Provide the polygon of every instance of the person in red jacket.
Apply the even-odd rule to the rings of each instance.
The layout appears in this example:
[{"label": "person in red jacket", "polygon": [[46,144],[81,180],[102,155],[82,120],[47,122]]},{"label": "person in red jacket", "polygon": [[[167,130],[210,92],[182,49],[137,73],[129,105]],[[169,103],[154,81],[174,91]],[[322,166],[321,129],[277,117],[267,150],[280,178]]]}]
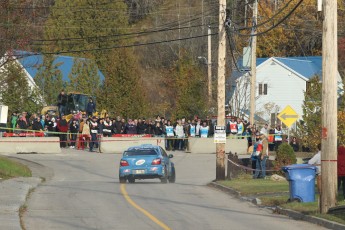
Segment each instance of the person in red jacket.
[{"label": "person in red jacket", "polygon": [[66,148],[67,146],[67,133],[69,128],[68,123],[65,116],[63,115],[61,119],[58,121],[57,126],[58,132],[60,132],[60,136],[59,134],[60,140],[60,147],[62,148]]},{"label": "person in red jacket", "polygon": [[343,194],[344,200],[345,198],[345,146],[339,146],[338,149],[338,158],[337,163],[338,181],[338,188],[339,190],[342,185]]}]

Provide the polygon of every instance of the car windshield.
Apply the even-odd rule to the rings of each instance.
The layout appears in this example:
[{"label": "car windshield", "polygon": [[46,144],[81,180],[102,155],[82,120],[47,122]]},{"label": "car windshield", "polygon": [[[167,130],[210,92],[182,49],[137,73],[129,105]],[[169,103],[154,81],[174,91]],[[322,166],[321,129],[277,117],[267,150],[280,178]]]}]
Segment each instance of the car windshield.
[{"label": "car windshield", "polygon": [[136,156],[153,155],[157,155],[157,152],[153,149],[138,149],[136,150],[125,151],[124,153],[124,156]]}]

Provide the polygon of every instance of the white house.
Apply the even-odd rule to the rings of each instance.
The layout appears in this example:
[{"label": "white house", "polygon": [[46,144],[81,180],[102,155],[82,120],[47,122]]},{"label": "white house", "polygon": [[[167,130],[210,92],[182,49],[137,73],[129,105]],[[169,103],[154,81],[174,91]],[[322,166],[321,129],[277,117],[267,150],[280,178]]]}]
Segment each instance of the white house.
[{"label": "white house", "polygon": [[[274,120],[276,115],[289,105],[301,116],[303,115],[302,106],[304,99],[304,93],[307,88],[307,84],[310,79],[316,75],[322,78],[322,56],[313,56],[311,57],[288,57],[284,58],[280,57],[262,58],[257,59],[256,93],[256,114],[268,121]],[[241,113],[241,111],[248,111],[250,108],[250,73],[245,71],[243,72],[238,72],[231,78],[234,80],[232,84],[228,83],[233,86],[230,94],[228,94],[229,104],[233,112],[237,111]],[[338,72],[338,91],[342,90],[343,87],[341,78]]]}]

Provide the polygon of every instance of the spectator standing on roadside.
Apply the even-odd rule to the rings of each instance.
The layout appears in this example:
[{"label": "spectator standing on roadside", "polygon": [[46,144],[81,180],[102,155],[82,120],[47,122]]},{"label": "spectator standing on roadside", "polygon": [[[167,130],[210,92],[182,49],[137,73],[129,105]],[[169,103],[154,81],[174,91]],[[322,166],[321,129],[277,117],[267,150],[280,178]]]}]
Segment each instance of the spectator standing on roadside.
[{"label": "spectator standing on roadside", "polygon": [[86,112],[88,117],[92,116],[95,111],[96,113],[96,105],[92,98],[90,98],[86,108]]},{"label": "spectator standing on roadside", "polygon": [[120,116],[117,116],[116,120],[113,126],[113,132],[116,134],[123,134],[124,132],[124,124],[126,124],[122,121],[121,120]]},{"label": "spectator standing on roadside", "polygon": [[17,112],[14,112],[13,114],[12,112],[10,124],[12,129],[13,129],[13,132],[16,127],[18,118]]},{"label": "spectator standing on roadside", "polygon": [[79,129],[77,122],[77,120],[75,119],[73,119],[70,125],[70,129],[69,127],[71,133],[71,137],[70,142],[71,140],[70,144],[71,142],[70,146],[71,144],[70,148],[74,149],[75,148],[75,144],[76,142],[77,136]]},{"label": "spectator standing on roadside", "polygon": [[190,137],[195,137],[196,135],[196,127],[195,120],[193,119],[190,124],[189,126],[188,133]]},{"label": "spectator standing on roadside", "polygon": [[261,128],[260,133],[262,133],[266,136],[268,136],[268,124],[266,124]]},{"label": "spectator standing on roadside", "polygon": [[161,136],[165,133],[163,133],[163,129],[160,122],[156,122],[155,131],[155,135],[157,136]]},{"label": "spectator standing on roadside", "polygon": [[321,194],[321,143],[319,143],[317,147],[318,148],[318,152],[308,161],[308,164],[313,165],[315,165],[317,168],[317,173],[316,171],[317,177],[317,186],[319,194]]},{"label": "spectator standing on roadside", "polygon": [[60,138],[60,147],[62,148],[66,148],[67,146],[67,133],[69,128],[67,120],[65,115],[63,115],[60,120],[59,120],[57,124],[57,128],[58,132],[60,132],[59,136]]},{"label": "spectator standing on roadside", "polygon": [[128,119],[128,122],[125,126],[125,128],[124,133],[127,134],[137,134],[137,128],[132,119]]},{"label": "spectator standing on roadside", "polygon": [[91,139],[89,145],[89,151],[92,152],[94,151],[94,146],[96,145],[99,128],[97,120],[97,117],[93,116],[92,119],[89,124]]},{"label": "spectator standing on roadside", "polygon": [[111,137],[113,124],[109,117],[106,117],[106,118],[103,124],[103,136],[106,137]]},{"label": "spectator standing on roadside", "polygon": [[280,125],[278,125],[275,130],[275,139],[274,137],[275,145],[275,151],[277,151],[279,146],[281,145],[283,140],[282,135],[283,133]]},{"label": "spectator standing on roadside", "polygon": [[166,149],[168,150],[172,150],[174,151],[175,149],[173,137],[175,136],[174,133],[174,127],[172,125],[170,119],[169,121],[168,119],[167,124],[165,127],[167,140]]},{"label": "spectator standing on roadside", "polygon": [[144,117],[143,119],[139,119],[138,122],[137,129],[137,133],[142,135],[146,133],[147,127],[146,120]]},{"label": "spectator standing on roadside", "polygon": [[342,186],[343,195],[343,199],[345,199],[345,146],[339,146],[338,149],[337,170],[338,174],[338,191]]},{"label": "spectator standing on roadside", "polygon": [[60,117],[66,113],[66,109],[67,101],[67,95],[66,95],[64,90],[62,89],[59,95],[58,96],[58,105],[59,113]]},{"label": "spectator standing on roadside", "polygon": [[238,137],[243,139],[244,125],[242,122],[243,121],[239,118],[237,118],[237,135],[240,136]]},{"label": "spectator standing on roadside", "polygon": [[201,119],[199,118],[198,117],[197,122],[195,126],[195,135],[196,137],[200,137],[200,133],[201,123]]},{"label": "spectator standing on roadside", "polygon": [[293,148],[294,151],[297,152],[299,151],[299,145],[297,141],[297,138],[295,137],[293,137],[291,143],[290,144]]},{"label": "spectator standing on roadside", "polygon": [[41,122],[40,117],[37,117],[33,122],[32,129],[36,131],[43,131],[44,128],[43,127]]},{"label": "spectator standing on roadside", "polygon": [[207,138],[209,134],[209,126],[207,125],[207,121],[203,121],[203,123],[200,129],[200,134],[201,138]]},{"label": "spectator standing on roadside", "polygon": [[236,135],[238,131],[237,126],[237,122],[236,122],[234,117],[232,117],[228,124],[228,133],[229,131],[231,135]]},{"label": "spectator standing on roadside", "polygon": [[182,122],[179,118],[177,121],[176,127],[175,125],[174,131],[176,135],[175,145],[175,149],[182,150],[184,149],[184,141],[183,141],[185,136],[184,131],[184,129],[182,125]]},{"label": "spectator standing on roadside", "polygon": [[27,132],[25,131],[28,127],[28,126],[27,122],[24,120],[24,116],[23,115],[19,115],[19,119],[18,119],[16,127],[18,128],[16,129],[20,129],[19,132],[22,133]]}]

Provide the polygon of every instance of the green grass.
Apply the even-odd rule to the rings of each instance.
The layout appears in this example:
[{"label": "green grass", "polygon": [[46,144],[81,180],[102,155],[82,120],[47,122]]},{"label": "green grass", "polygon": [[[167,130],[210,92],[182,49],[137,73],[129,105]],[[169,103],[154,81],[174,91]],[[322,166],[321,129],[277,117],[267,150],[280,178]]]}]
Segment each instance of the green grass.
[{"label": "green grass", "polygon": [[0,178],[5,179],[7,179],[15,177],[31,177],[31,173],[30,169],[26,166],[22,164],[9,159],[5,157],[1,157],[0,155]]},{"label": "green grass", "polygon": [[289,185],[287,181],[284,181],[278,182],[267,179],[252,179],[250,175],[243,175],[238,178],[230,180],[222,181],[217,182],[225,186],[230,187],[238,191],[243,195],[251,195],[267,193],[267,194],[271,193],[275,193],[288,192],[289,190]]},{"label": "green grass", "polygon": [[[336,222],[343,224],[345,224],[345,213],[329,214],[320,214],[319,211],[318,195],[315,196],[315,202],[303,203],[294,202],[288,203],[289,194],[283,194],[289,191],[289,185],[287,181],[277,182],[269,180],[256,179],[252,179],[250,175],[242,175],[238,178],[234,179],[225,181],[221,181],[217,182],[225,186],[230,187],[236,190],[242,194],[247,196],[250,195],[257,196],[261,200],[261,204],[265,206],[280,206],[284,208],[289,209],[300,212],[304,214],[314,216]],[[337,198],[337,206],[345,205],[345,202],[341,193]]]}]

